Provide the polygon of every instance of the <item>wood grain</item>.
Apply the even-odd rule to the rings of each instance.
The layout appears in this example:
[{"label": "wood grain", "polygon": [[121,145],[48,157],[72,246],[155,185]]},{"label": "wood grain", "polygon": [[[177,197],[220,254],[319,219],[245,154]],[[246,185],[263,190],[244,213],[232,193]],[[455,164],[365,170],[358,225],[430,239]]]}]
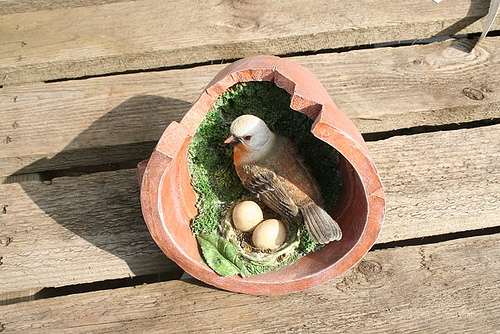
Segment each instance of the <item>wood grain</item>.
[{"label": "wood grain", "polygon": [[370,252],[356,268],[329,282],[305,292],[275,297],[260,297],[230,293],[199,285],[194,282],[173,281],[136,287],[96,292],[42,300],[1,307],[3,329],[10,334],[35,330],[43,332],[64,331],[74,333],[148,332],[193,333],[247,332],[256,333],[298,332],[345,333],[397,333],[420,332],[457,333],[494,333],[500,326],[500,280],[498,276],[500,269],[500,236],[496,235],[468,238],[428,245],[389,249]]},{"label": "wood grain", "polygon": [[[473,42],[462,40],[392,48],[387,46],[423,39],[482,31],[488,0],[376,2],[337,0],[178,1],[128,0],[0,1],[0,184],[0,199],[0,304],[7,299],[17,304],[0,307],[0,332],[134,332],[240,332],[277,333],[286,332],[381,333],[385,332],[492,333],[500,329],[500,234],[477,236],[417,246],[408,246],[372,251],[355,268],[324,285],[291,296],[259,297],[229,293],[208,287],[196,281],[173,281],[36,300],[36,294],[48,287],[65,287],[117,279],[122,283],[132,277],[178,272],[179,268],[165,257],[154,243],[141,217],[136,170],[130,169],[43,180],[55,170],[138,161],[149,156],[154,144],[170,121],[181,119],[205,86],[224,65],[200,65],[257,54],[286,55],[307,52],[309,56],[291,58],[314,72],[340,107],[365,134],[419,127],[482,121],[476,128],[401,136],[368,143],[387,193],[387,214],[378,244],[447,234],[500,226],[500,125],[490,125],[500,120],[500,37],[488,37],[472,50]],[[496,21],[492,30],[500,29],[500,20]],[[360,46],[365,50],[345,51]]]},{"label": "wood grain", "polygon": [[396,137],[381,141],[369,143],[369,147],[381,176],[386,192],[387,202],[385,223],[377,242],[387,242],[478,229],[500,225],[500,136],[500,125],[453,131],[448,131]]},{"label": "wood grain", "polygon": [[[482,17],[488,12],[488,2],[476,0],[449,1],[439,4],[414,0],[405,1],[404,5],[391,1],[375,4],[342,0],[293,0],[225,1],[213,0],[201,2],[197,0],[167,1],[143,0],[47,11],[3,15],[0,21],[0,85],[28,82],[91,76],[104,74],[166,67],[237,58],[259,54],[273,54],[280,55],[298,52],[419,39],[482,31]],[[498,20],[492,29],[500,27]]]},{"label": "wood grain", "polygon": [[126,170],[76,177],[54,179],[52,182],[27,182],[20,184],[1,184],[0,199],[0,255],[2,259],[0,267],[0,293],[44,287],[54,287],[174,271],[178,270],[176,266],[164,256],[154,243],[142,219],[137,182],[137,176],[135,170]]},{"label": "wood grain", "polygon": [[[0,216],[0,255],[3,263],[0,267],[0,292],[59,286],[165,272],[176,268],[163,255],[153,242],[145,226],[140,212],[136,174],[134,169],[72,177],[57,178],[50,184],[39,182],[0,185],[0,208],[6,208]],[[500,200],[500,125],[488,127],[396,137],[369,144],[387,192],[387,213],[384,225],[377,242],[381,243],[499,226]]]},{"label": "wood grain", "polygon": [[65,8],[73,8],[87,6],[99,5],[109,3],[124,2],[128,0],[50,0],[51,1],[43,0],[0,0],[0,15],[29,12],[53,10]]},{"label": "wood grain", "polygon": [[[0,108],[2,115],[0,126],[0,176],[68,168],[75,166],[95,165],[147,158],[161,134],[171,121],[180,120],[200,94],[205,86],[225,65],[213,65],[188,69],[114,76],[45,84],[32,84],[0,88]],[[418,126],[452,124],[488,119],[500,118],[500,43],[500,37],[487,38],[471,52],[466,51],[470,44],[465,41],[435,43],[426,45],[353,51],[340,54],[327,54],[290,58],[311,70],[323,84],[341,110],[349,116],[363,133],[395,130]]]}]

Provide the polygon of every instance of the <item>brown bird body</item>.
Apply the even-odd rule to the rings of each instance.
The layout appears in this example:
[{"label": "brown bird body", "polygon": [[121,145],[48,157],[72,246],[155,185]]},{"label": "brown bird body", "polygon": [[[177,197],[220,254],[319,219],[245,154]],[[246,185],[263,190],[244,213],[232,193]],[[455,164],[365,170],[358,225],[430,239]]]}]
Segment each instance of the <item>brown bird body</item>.
[{"label": "brown bird body", "polygon": [[234,160],[236,171],[244,186],[271,209],[282,217],[289,221],[298,222],[304,222],[309,233],[314,240],[320,243],[327,243],[334,240],[340,240],[342,234],[339,226],[322,207],[323,203],[320,189],[315,179],[299,155],[295,144],[289,139],[272,133],[267,127],[263,121],[254,116],[246,115],[236,118],[231,127],[231,136],[225,142],[233,144]]}]

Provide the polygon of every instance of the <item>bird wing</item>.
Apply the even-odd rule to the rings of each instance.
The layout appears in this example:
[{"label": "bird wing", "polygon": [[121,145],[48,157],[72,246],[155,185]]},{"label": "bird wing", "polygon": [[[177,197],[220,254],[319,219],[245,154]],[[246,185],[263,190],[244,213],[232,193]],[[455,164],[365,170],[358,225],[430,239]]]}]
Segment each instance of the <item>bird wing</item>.
[{"label": "bird wing", "polygon": [[256,196],[270,208],[275,212],[286,218],[294,219],[300,211],[297,206],[279,181],[277,175],[273,172],[267,169],[254,170],[257,168],[248,167],[254,169],[251,171],[245,171],[252,176],[242,180],[244,185],[250,192]]}]

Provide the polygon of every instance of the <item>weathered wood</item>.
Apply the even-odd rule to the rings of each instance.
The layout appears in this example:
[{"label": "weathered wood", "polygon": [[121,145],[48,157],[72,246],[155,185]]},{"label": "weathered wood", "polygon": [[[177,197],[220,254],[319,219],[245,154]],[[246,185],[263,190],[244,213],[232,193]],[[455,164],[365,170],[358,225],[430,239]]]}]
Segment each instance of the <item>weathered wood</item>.
[{"label": "weathered wood", "polygon": [[[47,10],[52,10],[64,8],[71,8],[95,5],[110,3],[123,2],[127,0],[49,0],[51,1],[41,0],[0,0],[0,15],[28,12]],[[128,0],[129,2],[134,0]]]},{"label": "weathered wood", "polygon": [[[0,292],[83,283],[130,276],[152,274],[175,269],[154,244],[147,231],[140,212],[136,174],[134,170],[99,173],[77,177],[56,178],[51,184],[36,182],[0,185],[0,209],[5,208],[4,214],[0,214],[0,243],[0,253],[3,258],[0,268]],[[499,226],[500,205],[500,125],[488,127],[396,137],[369,144],[387,190],[387,213],[385,222],[378,240],[379,243]]]},{"label": "weathered wood", "polygon": [[448,131],[396,137],[381,141],[368,143],[381,177],[387,193],[386,221],[378,241],[385,242],[478,229],[500,225],[500,125],[455,131]]},{"label": "weathered wood", "polygon": [[137,182],[137,176],[134,170],[125,170],[78,177],[58,178],[49,183],[31,182],[1,185],[0,198],[0,254],[2,258],[0,268],[0,293],[27,289],[68,285],[166,272],[178,270],[176,266],[164,256],[154,243],[142,219]]},{"label": "weathered wood", "polygon": [[[165,1],[145,0],[141,1],[38,12],[4,15],[0,21],[0,85],[65,78],[71,78],[135,70],[139,70],[237,58],[258,54],[282,54],[378,43],[420,39],[482,31],[482,20],[477,21],[488,12],[488,3],[483,1],[461,0],[438,3],[413,0],[402,3],[387,1],[375,5],[364,2],[319,0],[261,0],[256,2],[215,0],[202,2],[196,0],[176,1]],[[500,24],[498,20],[492,29],[498,29]]]},{"label": "weathered wood", "polygon": [[[209,81],[225,64],[170,71],[115,76],[46,84],[33,84],[0,89],[0,108],[2,115],[0,126],[0,176],[68,168],[75,166],[103,164],[128,160],[140,160],[149,156],[154,144],[171,121],[181,119]],[[500,47],[500,37],[485,38],[482,44],[469,53],[465,51],[469,45],[467,41],[449,41],[428,45],[355,51],[339,54],[327,54],[291,58],[310,69],[322,82],[341,110],[347,114],[363,133],[393,130],[415,126],[451,124],[500,117]]]},{"label": "weathered wood", "polygon": [[345,333],[424,332],[453,333],[461,332],[492,333],[500,329],[500,280],[498,274],[500,270],[500,235],[469,238],[427,245],[371,251],[357,267],[338,278],[308,291],[285,296],[259,297],[230,293],[198,285],[194,282],[173,281],[136,287],[96,292],[42,300],[1,307],[3,329],[10,334],[35,330],[44,332],[63,331],[74,333],[147,332],[192,333],[249,332],[268,333],[301,332]]},{"label": "weathered wood", "polygon": [[0,109],[2,113],[0,152],[0,175],[5,176],[18,172],[25,173],[87,165],[96,165],[127,160],[137,160],[149,157],[156,142],[168,124],[174,120],[179,120],[192,104],[186,101],[194,101],[216,72],[213,70],[195,74],[191,69],[187,71],[188,77],[183,77],[184,71],[168,71],[164,73],[148,73],[148,75],[130,75],[79,81],[18,87],[7,87],[0,90]]}]

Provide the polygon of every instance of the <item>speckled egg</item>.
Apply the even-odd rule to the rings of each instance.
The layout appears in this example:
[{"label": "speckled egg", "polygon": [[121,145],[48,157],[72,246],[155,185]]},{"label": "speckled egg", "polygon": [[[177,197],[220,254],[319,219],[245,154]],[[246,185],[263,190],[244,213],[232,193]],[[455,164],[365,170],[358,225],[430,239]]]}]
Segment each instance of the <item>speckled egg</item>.
[{"label": "speckled egg", "polygon": [[263,219],[263,213],[261,209],[258,204],[252,201],[243,201],[235,205],[233,209],[232,216],[233,223],[236,229],[245,232],[251,232]]},{"label": "speckled egg", "polygon": [[252,241],[255,247],[262,249],[276,249],[284,243],[286,238],[286,226],[280,221],[276,219],[268,219],[261,222],[254,230],[252,237]]}]

